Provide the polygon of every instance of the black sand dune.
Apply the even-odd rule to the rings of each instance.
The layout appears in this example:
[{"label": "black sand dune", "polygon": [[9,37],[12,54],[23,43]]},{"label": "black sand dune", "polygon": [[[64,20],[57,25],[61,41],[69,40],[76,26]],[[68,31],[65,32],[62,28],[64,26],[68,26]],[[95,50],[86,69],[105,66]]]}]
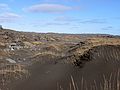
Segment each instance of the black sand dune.
[{"label": "black sand dune", "polygon": [[[38,63],[33,65],[30,69],[31,75],[28,79],[21,81],[16,82],[12,84],[10,89],[13,90],[70,90],[71,77],[71,75],[74,80],[75,84],[75,89],[72,84],[71,86],[71,90],[119,90],[119,89],[117,85],[120,81],[119,68],[120,70],[120,46],[113,46],[107,45],[103,46],[98,46],[91,49],[82,56],[80,56],[80,58],[77,62],[78,67],[68,64],[59,64],[61,63],[54,64],[40,64]],[[82,63],[83,65],[83,67],[82,68],[78,68]],[[107,88],[109,89],[106,89]]]}]

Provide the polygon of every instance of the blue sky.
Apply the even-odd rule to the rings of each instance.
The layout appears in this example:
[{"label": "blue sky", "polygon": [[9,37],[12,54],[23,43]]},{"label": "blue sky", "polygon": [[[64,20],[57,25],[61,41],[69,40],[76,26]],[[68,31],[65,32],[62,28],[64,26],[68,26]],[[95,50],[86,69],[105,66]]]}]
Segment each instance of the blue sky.
[{"label": "blue sky", "polygon": [[0,0],[0,24],[4,26],[3,27],[12,29],[20,31],[39,32],[46,32],[65,33],[96,33],[111,34],[120,35],[120,0]]}]

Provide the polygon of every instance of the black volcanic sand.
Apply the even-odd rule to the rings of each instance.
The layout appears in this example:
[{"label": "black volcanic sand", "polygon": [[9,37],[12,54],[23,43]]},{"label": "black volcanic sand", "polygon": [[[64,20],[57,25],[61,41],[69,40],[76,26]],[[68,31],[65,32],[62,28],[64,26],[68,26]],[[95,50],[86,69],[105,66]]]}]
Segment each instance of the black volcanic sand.
[{"label": "black volcanic sand", "polygon": [[[120,46],[99,46],[90,50],[89,55],[90,53],[91,59],[91,60],[87,62],[85,62],[84,66],[81,68],[76,67],[70,64],[62,64],[58,63],[54,64],[41,64],[37,63],[30,67],[30,71],[31,75],[28,79],[16,82],[12,84],[10,90],[63,90],[59,88],[61,87],[64,90],[69,90],[71,80],[71,76],[73,77],[75,84],[77,89],[76,90],[104,90],[99,87],[103,87],[105,83],[104,82],[104,76],[107,81],[110,80],[110,76],[111,78],[111,88],[114,88],[114,90],[117,90],[116,83],[117,85],[116,81],[117,77],[119,77],[118,79],[120,80],[120,76],[118,76],[117,75],[117,73],[120,68]],[[72,85],[72,90],[73,90],[73,86]],[[87,89],[86,88],[87,86]]]}]

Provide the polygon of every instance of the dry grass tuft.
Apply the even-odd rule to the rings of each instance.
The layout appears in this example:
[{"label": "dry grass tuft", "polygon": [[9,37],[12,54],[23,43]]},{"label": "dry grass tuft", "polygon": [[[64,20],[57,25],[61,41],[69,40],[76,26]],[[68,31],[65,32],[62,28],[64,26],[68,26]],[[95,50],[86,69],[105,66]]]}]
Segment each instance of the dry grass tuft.
[{"label": "dry grass tuft", "polygon": [[[89,86],[87,82],[84,78],[83,76],[80,83],[82,84],[81,85],[77,85],[77,83],[75,82],[73,77],[72,76],[70,77],[71,79],[69,86],[69,90],[120,90],[120,69],[118,69],[117,72],[112,73],[114,72],[110,73],[109,77],[105,77],[107,76],[103,74],[103,79],[102,77],[101,82],[96,82],[96,80],[92,80],[94,81],[90,83],[92,84],[90,85]],[[62,88],[62,86],[57,84],[58,86],[57,85],[57,90],[64,90],[66,89]]]}]

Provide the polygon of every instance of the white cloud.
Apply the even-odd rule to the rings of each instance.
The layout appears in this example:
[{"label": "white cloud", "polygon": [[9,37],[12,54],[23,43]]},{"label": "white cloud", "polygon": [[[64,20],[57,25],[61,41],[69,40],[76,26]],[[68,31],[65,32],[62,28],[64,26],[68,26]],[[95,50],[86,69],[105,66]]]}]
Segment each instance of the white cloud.
[{"label": "white cloud", "polygon": [[0,15],[1,16],[4,18],[20,18],[21,16],[14,13],[4,13]]},{"label": "white cloud", "polygon": [[113,26],[108,26],[103,28],[101,29],[103,30],[113,30]]},{"label": "white cloud", "polygon": [[88,24],[103,24],[107,23],[107,20],[105,19],[87,19],[89,20],[84,20],[79,22],[79,23]]},{"label": "white cloud", "polygon": [[67,6],[58,4],[36,4],[38,5],[34,5],[32,6],[27,8],[26,10],[30,12],[35,12],[35,13],[39,12],[46,13],[60,13],[68,11],[74,10],[74,7]]},{"label": "white cloud", "polygon": [[21,18],[21,16],[15,13],[12,13],[10,8],[9,8],[8,4],[0,3],[0,23],[11,22],[15,21]]},{"label": "white cloud", "polygon": [[81,20],[81,19],[73,17],[65,16],[61,16],[57,17],[53,20],[58,21],[70,22],[74,22],[72,21],[76,22]]},{"label": "white cloud", "polygon": [[7,4],[1,3],[0,4],[0,11],[6,11],[10,9]]},{"label": "white cloud", "polygon": [[13,22],[21,18],[21,16],[14,13],[2,13],[4,14],[0,14],[0,23],[9,22]]},{"label": "white cloud", "polygon": [[69,25],[71,24],[69,23],[65,23],[53,22],[48,22],[50,23],[46,23],[45,26],[59,26],[66,25],[64,26]]}]

